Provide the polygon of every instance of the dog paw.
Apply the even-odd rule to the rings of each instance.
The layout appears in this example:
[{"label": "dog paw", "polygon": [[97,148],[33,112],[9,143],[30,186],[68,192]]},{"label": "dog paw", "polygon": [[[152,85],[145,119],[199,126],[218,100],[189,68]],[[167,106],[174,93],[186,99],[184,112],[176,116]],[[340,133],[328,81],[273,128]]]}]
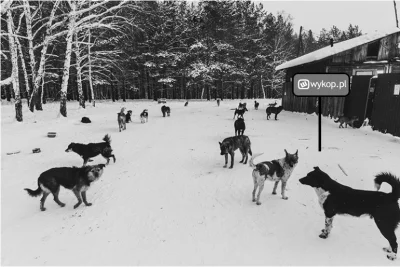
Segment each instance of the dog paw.
[{"label": "dog paw", "polygon": [[75,209],[80,206],[81,203],[76,204],[74,205],[74,209]]},{"label": "dog paw", "polygon": [[391,253],[392,252],[391,248],[385,247],[383,248],[382,248],[384,252]]},{"label": "dog paw", "polygon": [[288,197],[284,196],[286,197],[282,197],[282,199],[287,200],[288,200]]},{"label": "dog paw", "polygon": [[232,169],[233,167],[234,166],[230,166],[229,169]]},{"label": "dog paw", "polygon": [[92,203],[87,203],[84,205],[88,206],[92,206]]},{"label": "dog paw", "polygon": [[395,253],[392,252],[388,254],[387,257],[388,259],[393,261],[397,259],[395,258],[397,258]]},{"label": "dog paw", "polygon": [[319,237],[323,239],[325,239],[329,236],[324,232],[320,234]]},{"label": "dog paw", "polygon": [[255,203],[258,205],[259,205],[263,204],[260,202]]},{"label": "dog paw", "polygon": [[228,165],[224,165],[223,168],[226,168],[227,166]]},{"label": "dog paw", "polygon": [[62,203],[58,205],[61,207],[65,207],[65,205],[66,204]]},{"label": "dog paw", "polygon": [[278,194],[277,193],[273,191],[272,194],[274,195]]},{"label": "dog paw", "polygon": [[39,208],[42,210],[40,211],[45,211],[47,209],[43,207],[44,208]]}]

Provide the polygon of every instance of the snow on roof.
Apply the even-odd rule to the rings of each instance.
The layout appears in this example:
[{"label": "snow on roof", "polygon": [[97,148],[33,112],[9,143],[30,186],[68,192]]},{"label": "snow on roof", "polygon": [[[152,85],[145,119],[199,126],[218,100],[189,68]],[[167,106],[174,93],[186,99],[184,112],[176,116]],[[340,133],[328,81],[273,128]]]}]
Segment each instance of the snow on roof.
[{"label": "snow on roof", "polygon": [[389,28],[385,30],[381,31],[374,31],[370,33],[366,34],[344,41],[334,44],[332,48],[330,45],[320,49],[304,55],[284,63],[276,67],[276,70],[280,70],[312,62],[320,60],[334,55],[364,44],[374,41],[397,32],[400,32],[400,28],[393,27],[395,28]]}]

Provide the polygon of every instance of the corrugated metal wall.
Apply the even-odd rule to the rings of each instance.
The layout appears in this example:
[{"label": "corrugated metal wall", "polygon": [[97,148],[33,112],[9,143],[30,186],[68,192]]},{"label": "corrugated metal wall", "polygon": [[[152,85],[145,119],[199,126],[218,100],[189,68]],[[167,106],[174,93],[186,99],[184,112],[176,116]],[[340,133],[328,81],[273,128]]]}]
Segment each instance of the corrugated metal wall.
[{"label": "corrugated metal wall", "polygon": [[372,115],[372,120],[371,122],[374,129],[385,133],[389,133],[396,136],[400,136],[400,95],[394,95],[394,88],[395,84],[400,84],[400,74],[391,74],[382,74],[378,75],[374,101]]}]

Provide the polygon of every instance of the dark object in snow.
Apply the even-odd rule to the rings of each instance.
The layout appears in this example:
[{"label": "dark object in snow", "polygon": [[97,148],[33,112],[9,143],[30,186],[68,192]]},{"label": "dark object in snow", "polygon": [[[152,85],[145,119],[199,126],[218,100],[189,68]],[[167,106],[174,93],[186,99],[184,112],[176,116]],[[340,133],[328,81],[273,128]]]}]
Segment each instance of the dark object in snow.
[{"label": "dark object in snow", "polygon": [[258,110],[259,104],[259,102],[255,101],[254,100],[255,103],[254,104],[255,110]]},{"label": "dark object in snow", "polygon": [[185,107],[188,106],[188,101],[186,101],[186,103],[184,105]]},{"label": "dark object in snow", "polygon": [[268,107],[266,110],[267,116],[267,120],[269,120],[270,116],[272,113],[275,114],[275,120],[277,120],[277,115],[283,110],[283,106],[278,106],[280,107]]},{"label": "dark object in snow", "polygon": [[20,152],[22,151],[13,151],[15,152],[9,152],[5,154],[10,155],[21,153]]},{"label": "dark object in snow", "polygon": [[57,137],[55,136],[57,135],[56,132],[48,132],[47,136],[51,138]]},{"label": "dark object in snow", "polygon": [[132,110],[128,110],[127,114],[126,115],[126,123],[132,122],[131,115],[132,117]]},{"label": "dark object in snow", "polygon": [[61,207],[65,207],[64,203],[60,201],[58,197],[60,189],[60,186],[73,191],[79,202],[74,205],[74,209],[78,207],[82,202],[87,206],[91,206],[92,204],[87,202],[86,195],[86,191],[90,186],[91,183],[98,180],[102,175],[105,164],[97,164],[99,165],[87,166],[79,168],[75,167],[63,167],[50,169],[42,173],[37,180],[38,187],[35,191],[27,188],[25,189],[31,197],[36,197],[42,195],[40,202],[40,207],[41,211],[45,211],[44,203],[47,197],[50,193],[54,196],[54,201]]},{"label": "dark object in snow", "polygon": [[166,99],[164,98],[159,98],[158,100],[158,104],[162,103],[166,103]]},{"label": "dark object in snow", "polygon": [[248,156],[249,153],[252,157],[251,144],[249,137],[247,136],[242,135],[240,136],[236,136],[225,138],[222,143],[220,142],[219,141],[220,149],[220,155],[224,155],[225,157],[225,165],[222,167],[226,168],[228,163],[228,154],[230,155],[231,161],[231,166],[228,168],[232,169],[234,165],[234,151],[238,149],[239,149],[242,155],[242,159],[239,163],[247,164]]},{"label": "dark object in snow", "polygon": [[239,135],[243,135],[246,128],[245,123],[243,118],[239,118],[235,121],[234,126],[235,132],[235,136]]},{"label": "dark object in snow", "polygon": [[330,46],[333,47],[334,41],[331,37],[330,42]]},{"label": "dark object in snow", "polygon": [[117,119],[119,126],[119,132],[123,131],[121,130],[126,130],[126,114],[123,112],[125,112],[125,108],[124,106],[118,114],[117,112]]},{"label": "dark object in snow", "polygon": [[170,111],[171,113],[170,109],[171,108],[164,105],[161,107],[161,110],[164,118],[166,113],[167,113],[167,116],[170,116]]},{"label": "dark object in snow", "polygon": [[218,97],[217,101],[217,105],[220,106],[220,99]]},{"label": "dark object in snow", "polygon": [[91,123],[91,120],[87,117],[82,117],[81,122],[84,123]]},{"label": "dark object in snow", "polygon": [[114,163],[116,162],[116,158],[115,157],[112,153],[112,149],[110,143],[111,143],[111,139],[109,135],[107,133],[103,139],[104,142],[96,143],[83,144],[75,143],[71,143],[65,151],[66,152],[70,152],[72,151],[76,153],[82,157],[84,161],[83,166],[87,166],[86,165],[89,159],[98,156],[100,153],[105,159],[106,157],[107,161],[106,165],[108,165],[111,157],[114,159]]},{"label": "dark object in snow", "polygon": [[35,148],[31,151],[34,153],[40,153],[41,152],[40,148]]},{"label": "dark object in snow", "polygon": [[243,116],[246,111],[248,111],[246,107],[242,107],[241,109],[235,109],[234,115],[233,119],[235,119],[236,114],[239,119],[239,116],[243,118],[244,118]]},{"label": "dark object in snow", "polygon": [[[373,219],[381,233],[389,242],[391,248],[383,248],[387,255],[388,260],[395,260],[398,247],[395,231],[400,222],[400,208],[398,202],[400,195],[400,179],[394,175],[388,172],[383,172],[376,175],[374,180],[377,191],[356,189],[341,184],[331,178],[328,174],[324,172],[318,167],[314,167],[314,169],[298,181],[302,184],[310,186],[315,189],[321,206],[325,215],[325,227],[319,236],[320,238],[325,239],[329,237],[333,225],[332,225],[335,215],[349,215],[359,217],[363,215],[367,215]],[[392,188],[391,193],[379,192],[382,183],[388,183]]]},{"label": "dark object in snow", "polygon": [[148,121],[148,110],[146,109],[144,109],[142,113],[140,115],[141,123],[149,122]]},{"label": "dark object in snow", "polygon": [[275,103],[271,103],[267,105],[270,107],[275,107],[277,104],[276,100]]}]

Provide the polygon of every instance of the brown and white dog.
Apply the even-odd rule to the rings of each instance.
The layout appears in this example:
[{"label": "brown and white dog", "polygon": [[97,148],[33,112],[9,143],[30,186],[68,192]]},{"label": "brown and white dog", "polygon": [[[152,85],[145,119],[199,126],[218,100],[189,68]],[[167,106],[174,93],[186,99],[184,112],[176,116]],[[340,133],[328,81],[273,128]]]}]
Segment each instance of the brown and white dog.
[{"label": "brown and white dog", "polygon": [[[268,161],[261,162],[255,165],[253,161],[255,158],[263,154],[263,153],[256,154],[251,157],[249,164],[253,169],[252,175],[254,184],[254,188],[252,194],[252,201],[257,203],[257,205],[261,205],[260,199],[260,195],[264,187],[265,180],[275,181],[275,183],[272,194],[276,194],[276,190],[278,185],[280,181],[282,182],[281,187],[281,194],[283,199],[287,200],[288,198],[285,194],[286,184],[298,162],[298,150],[293,154],[288,153],[285,148],[285,154],[286,154],[284,158]],[[258,194],[256,199],[255,194],[258,187],[259,189]]]}]

